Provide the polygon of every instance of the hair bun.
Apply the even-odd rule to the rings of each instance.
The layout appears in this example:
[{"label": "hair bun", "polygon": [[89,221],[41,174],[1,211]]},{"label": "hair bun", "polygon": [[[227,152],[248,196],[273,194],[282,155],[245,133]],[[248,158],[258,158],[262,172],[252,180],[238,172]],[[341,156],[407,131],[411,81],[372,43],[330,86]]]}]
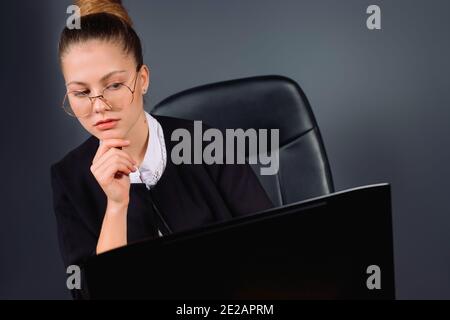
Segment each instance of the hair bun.
[{"label": "hair bun", "polygon": [[76,0],[76,5],[80,7],[81,16],[85,16],[90,14],[101,13],[108,13],[114,15],[118,17],[131,26],[132,26],[132,21],[123,5],[121,0]]}]

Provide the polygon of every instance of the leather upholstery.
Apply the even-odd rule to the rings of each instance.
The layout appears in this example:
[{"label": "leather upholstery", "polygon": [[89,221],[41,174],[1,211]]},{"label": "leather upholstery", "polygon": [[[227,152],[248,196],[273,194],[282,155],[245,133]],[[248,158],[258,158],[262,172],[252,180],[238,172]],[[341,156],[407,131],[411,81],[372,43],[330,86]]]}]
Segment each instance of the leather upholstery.
[{"label": "leather upholstery", "polygon": [[259,76],[209,84],[189,89],[173,95],[158,103],[151,112],[152,114],[169,116],[192,120],[201,120],[206,124],[223,130],[229,128],[279,129],[279,170],[277,175],[260,175],[259,164],[251,165],[274,205],[278,206],[334,192],[331,172],[319,129],[308,101],[302,90],[297,83],[288,78],[280,76]]}]

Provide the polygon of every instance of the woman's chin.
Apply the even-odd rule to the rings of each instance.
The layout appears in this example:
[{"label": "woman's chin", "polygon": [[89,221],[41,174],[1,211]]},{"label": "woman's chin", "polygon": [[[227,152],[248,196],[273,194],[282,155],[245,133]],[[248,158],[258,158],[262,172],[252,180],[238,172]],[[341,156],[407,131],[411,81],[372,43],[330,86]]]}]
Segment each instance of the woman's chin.
[{"label": "woman's chin", "polygon": [[124,137],[124,135],[121,130],[113,129],[109,129],[111,130],[107,130],[99,132],[96,135],[99,140],[112,139],[123,139]]}]

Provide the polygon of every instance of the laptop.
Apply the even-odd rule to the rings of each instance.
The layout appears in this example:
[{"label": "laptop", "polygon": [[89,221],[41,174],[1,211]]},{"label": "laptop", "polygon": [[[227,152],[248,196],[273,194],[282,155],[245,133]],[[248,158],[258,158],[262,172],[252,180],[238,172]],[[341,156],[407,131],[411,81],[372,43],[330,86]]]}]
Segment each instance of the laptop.
[{"label": "laptop", "polygon": [[385,183],[346,190],[306,200],[227,221],[132,244],[90,258],[85,269],[86,282],[90,298],[99,299],[235,299],[395,299],[395,293],[390,186]]}]

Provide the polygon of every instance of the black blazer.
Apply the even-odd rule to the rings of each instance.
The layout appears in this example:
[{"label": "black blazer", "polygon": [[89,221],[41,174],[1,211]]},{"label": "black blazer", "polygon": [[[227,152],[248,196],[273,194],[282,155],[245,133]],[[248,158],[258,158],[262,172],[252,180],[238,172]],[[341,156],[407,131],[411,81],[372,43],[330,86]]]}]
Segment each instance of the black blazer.
[{"label": "black blazer", "polygon": [[[186,128],[194,138],[194,125],[193,121],[163,116],[153,115],[160,123],[164,133],[167,152],[167,163],[164,173],[158,182],[151,190],[147,190],[144,183],[130,185],[130,199],[127,218],[127,235],[129,243],[157,236],[157,228],[167,233],[163,220],[173,232],[190,229],[267,209],[273,206],[258,179],[248,164],[188,164],[174,165],[170,159],[171,151],[176,143],[170,139],[173,129]],[[53,194],[53,204],[57,222],[57,230],[60,249],[65,266],[76,264],[83,265],[87,258],[95,253],[97,242],[106,208],[106,196],[90,170],[93,158],[98,148],[99,139],[92,135],[82,144],[70,152],[61,160],[51,165],[51,183]],[[159,218],[157,210],[163,218]]]}]

